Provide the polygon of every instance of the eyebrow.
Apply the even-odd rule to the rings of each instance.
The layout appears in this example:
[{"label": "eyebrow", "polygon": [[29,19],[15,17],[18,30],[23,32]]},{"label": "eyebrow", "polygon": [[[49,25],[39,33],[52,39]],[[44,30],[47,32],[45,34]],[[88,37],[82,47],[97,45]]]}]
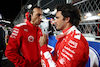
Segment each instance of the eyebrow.
[{"label": "eyebrow", "polygon": [[38,17],[39,16],[44,14],[37,13]]},{"label": "eyebrow", "polygon": [[56,16],[55,18],[60,18]]}]

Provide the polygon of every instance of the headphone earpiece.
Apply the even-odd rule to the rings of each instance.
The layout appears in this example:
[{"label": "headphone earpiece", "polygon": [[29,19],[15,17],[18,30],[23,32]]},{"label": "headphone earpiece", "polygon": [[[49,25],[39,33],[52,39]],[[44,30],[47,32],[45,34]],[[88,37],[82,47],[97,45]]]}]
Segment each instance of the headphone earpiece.
[{"label": "headphone earpiece", "polygon": [[25,13],[26,19],[30,21],[31,19],[32,10],[27,10],[29,11]]},{"label": "headphone earpiece", "polygon": [[30,19],[29,14],[29,12],[27,12],[26,11],[25,16],[28,21]]},{"label": "headphone earpiece", "polygon": [[31,13],[30,12],[26,12],[25,15],[26,19],[30,21],[31,17]]}]

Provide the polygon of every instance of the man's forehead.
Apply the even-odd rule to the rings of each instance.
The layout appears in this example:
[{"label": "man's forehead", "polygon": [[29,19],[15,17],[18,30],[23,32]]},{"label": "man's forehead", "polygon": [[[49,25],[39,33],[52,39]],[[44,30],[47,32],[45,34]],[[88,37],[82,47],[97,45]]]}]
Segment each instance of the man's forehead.
[{"label": "man's forehead", "polygon": [[42,11],[42,9],[40,8],[34,8],[33,11]]},{"label": "man's forehead", "polygon": [[34,12],[38,13],[42,13],[42,9],[38,8],[34,8],[33,11]]},{"label": "man's forehead", "polygon": [[61,11],[57,11],[56,16],[59,15],[61,15]]},{"label": "man's forehead", "polygon": [[61,11],[57,11],[57,13],[61,14],[62,12]]}]

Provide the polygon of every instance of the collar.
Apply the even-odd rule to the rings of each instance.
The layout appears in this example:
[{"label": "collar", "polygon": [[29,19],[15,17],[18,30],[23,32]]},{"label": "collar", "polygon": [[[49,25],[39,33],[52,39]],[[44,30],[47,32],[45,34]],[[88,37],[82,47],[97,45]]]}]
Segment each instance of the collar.
[{"label": "collar", "polygon": [[28,25],[34,29],[35,28],[36,30],[37,26],[32,26],[34,25],[27,20],[26,22]]},{"label": "collar", "polygon": [[69,30],[72,26],[62,31],[64,33]]},{"label": "collar", "polygon": [[64,33],[61,34],[56,36],[57,41],[58,39],[63,37],[69,34],[70,32],[71,34],[71,31],[76,29],[76,27],[74,26],[72,26],[62,31]]}]

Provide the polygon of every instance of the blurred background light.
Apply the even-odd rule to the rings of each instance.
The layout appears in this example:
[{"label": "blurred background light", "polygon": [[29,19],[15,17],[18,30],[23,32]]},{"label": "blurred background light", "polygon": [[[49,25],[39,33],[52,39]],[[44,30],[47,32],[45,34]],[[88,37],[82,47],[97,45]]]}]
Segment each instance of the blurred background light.
[{"label": "blurred background light", "polygon": [[90,12],[85,15],[88,17],[92,16],[92,15]]}]

